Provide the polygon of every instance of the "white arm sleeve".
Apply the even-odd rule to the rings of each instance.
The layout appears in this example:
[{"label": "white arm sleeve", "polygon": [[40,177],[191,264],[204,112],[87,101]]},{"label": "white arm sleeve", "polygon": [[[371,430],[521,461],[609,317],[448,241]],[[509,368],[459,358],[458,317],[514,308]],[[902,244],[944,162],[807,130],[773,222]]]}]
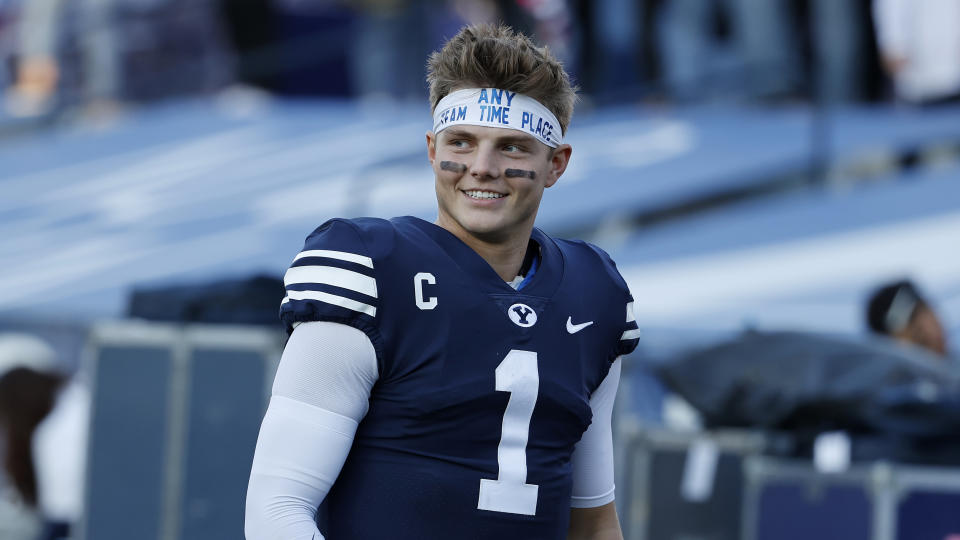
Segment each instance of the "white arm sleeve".
[{"label": "white arm sleeve", "polygon": [[319,540],[323,538],[314,523],[315,512],[336,479],[350,450],[357,426],[367,411],[370,392],[378,377],[376,354],[368,337],[361,331],[345,325],[327,322],[310,322],[297,325],[285,347],[274,383],[272,396],[260,430],[250,476],[246,501],[245,532],[247,540]]},{"label": "white arm sleeve", "polygon": [[611,419],[621,372],[621,361],[619,357],[612,365],[606,377],[592,395],[590,401],[593,417],[591,423],[576,446],[572,457],[573,471],[573,484],[571,502],[571,508],[590,508],[604,505],[614,501],[614,462]]}]

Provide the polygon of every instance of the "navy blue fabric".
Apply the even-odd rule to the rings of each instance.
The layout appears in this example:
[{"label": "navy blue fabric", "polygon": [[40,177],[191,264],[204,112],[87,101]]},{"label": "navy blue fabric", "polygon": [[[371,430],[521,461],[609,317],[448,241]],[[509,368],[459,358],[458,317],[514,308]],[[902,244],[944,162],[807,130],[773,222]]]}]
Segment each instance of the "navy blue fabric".
[{"label": "navy blue fabric", "polygon": [[[456,538],[557,539],[566,538],[572,481],[571,454],[591,420],[590,396],[604,378],[616,356],[634,349],[637,339],[622,341],[623,332],[637,326],[626,322],[626,304],[633,299],[607,255],[586,243],[555,240],[535,229],[531,238],[541,246],[541,263],[523,291],[512,290],[478,254],[446,230],[414,217],[386,219],[333,220],[309,237],[306,249],[332,249],[372,257],[377,286],[377,315],[346,314],[344,308],[316,300],[287,302],[280,313],[286,325],[305,320],[334,320],[353,325],[370,335],[378,354],[380,377],[372,391],[369,412],[359,426],[352,450],[328,498],[328,540]],[[480,480],[498,478],[497,452],[509,393],[496,391],[495,370],[511,350],[536,352],[540,386],[526,445],[527,483],[539,486],[535,516],[478,510]],[[415,304],[415,274],[430,273],[437,283],[423,285],[424,299],[436,298],[436,308],[423,311]],[[536,323],[526,328],[512,322],[507,311],[518,302],[536,311]],[[575,323],[594,322],[573,335],[567,331],[568,317]]]},{"label": "navy blue fabric", "polygon": [[[294,324],[299,322],[321,320],[343,323],[361,329],[369,336],[380,354],[380,338],[372,315],[330,303],[314,300],[288,300],[281,305],[280,316],[288,333],[292,331]],[[306,239],[303,251],[321,250],[345,253],[363,257],[369,257],[369,252],[355,224],[347,220],[334,219],[325,223],[312,232]],[[376,309],[379,303],[378,299],[355,291],[325,283],[293,284],[288,282],[285,287],[288,294],[308,290],[331,294],[368,305]],[[306,256],[293,262],[291,268],[306,266],[319,266],[332,267],[352,272],[360,277],[375,277],[376,268],[371,268],[355,262],[330,257]]]},{"label": "navy blue fabric", "polygon": [[773,481],[763,486],[759,497],[756,528],[756,539],[761,540],[869,540],[873,537],[872,522],[872,502],[864,486],[853,484],[825,484],[813,489],[813,482],[796,483],[785,479]]},{"label": "navy blue fabric", "polygon": [[926,490],[922,489],[910,490],[903,494],[897,505],[897,529],[895,539],[900,540],[941,540],[953,538],[960,533],[960,514],[956,511],[960,503],[960,496],[955,487],[949,490]]},{"label": "navy blue fabric", "polygon": [[69,523],[57,521],[48,521],[43,524],[38,540],[68,540],[70,537],[70,532],[71,528]]}]

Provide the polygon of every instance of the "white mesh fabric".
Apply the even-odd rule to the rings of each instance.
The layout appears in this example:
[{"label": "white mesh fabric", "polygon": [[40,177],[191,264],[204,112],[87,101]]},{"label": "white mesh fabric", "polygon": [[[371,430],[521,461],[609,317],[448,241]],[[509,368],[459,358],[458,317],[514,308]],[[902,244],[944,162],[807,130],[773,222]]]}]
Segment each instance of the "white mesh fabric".
[{"label": "white mesh fabric", "polygon": [[366,334],[356,328],[333,322],[314,321],[300,324],[295,328],[287,343],[282,356],[273,386],[273,396],[282,396],[336,413],[359,422],[366,413],[371,388],[378,378],[378,370],[375,349]]}]

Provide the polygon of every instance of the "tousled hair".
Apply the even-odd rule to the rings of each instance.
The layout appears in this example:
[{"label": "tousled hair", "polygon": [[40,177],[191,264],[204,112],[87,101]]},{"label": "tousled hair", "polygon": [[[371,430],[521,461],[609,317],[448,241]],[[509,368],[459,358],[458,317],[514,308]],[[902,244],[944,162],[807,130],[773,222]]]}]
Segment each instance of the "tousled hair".
[{"label": "tousled hair", "polygon": [[542,104],[556,116],[564,134],[570,122],[576,98],[576,91],[562,65],[545,47],[538,47],[526,36],[504,25],[479,24],[464,27],[439,50],[431,54],[427,63],[427,78],[430,88],[431,112],[435,109],[440,100],[453,91],[464,88],[477,87],[492,87],[519,93],[531,97]]}]

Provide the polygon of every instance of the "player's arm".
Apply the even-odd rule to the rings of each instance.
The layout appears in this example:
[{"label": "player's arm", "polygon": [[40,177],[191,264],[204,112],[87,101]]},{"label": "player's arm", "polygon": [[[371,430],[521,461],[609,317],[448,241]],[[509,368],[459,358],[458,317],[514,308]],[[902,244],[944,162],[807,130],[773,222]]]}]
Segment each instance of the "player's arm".
[{"label": "player's arm", "polygon": [[602,506],[593,508],[571,508],[570,524],[567,536],[568,540],[623,540],[615,505],[616,504],[612,502]]},{"label": "player's arm", "polygon": [[593,417],[592,423],[584,433],[573,454],[573,485],[568,540],[623,540],[614,502],[614,466],[612,432],[612,413],[621,371],[621,361],[619,357],[612,365],[607,376],[593,393],[590,401]]},{"label": "player's arm", "polygon": [[319,540],[323,538],[315,524],[315,513],[338,475],[349,452],[357,426],[367,411],[370,391],[378,376],[376,353],[367,335],[351,326],[329,322],[306,322],[295,327],[284,350],[273,387],[272,397],[261,427],[250,476],[246,503],[245,532],[247,540]]}]

